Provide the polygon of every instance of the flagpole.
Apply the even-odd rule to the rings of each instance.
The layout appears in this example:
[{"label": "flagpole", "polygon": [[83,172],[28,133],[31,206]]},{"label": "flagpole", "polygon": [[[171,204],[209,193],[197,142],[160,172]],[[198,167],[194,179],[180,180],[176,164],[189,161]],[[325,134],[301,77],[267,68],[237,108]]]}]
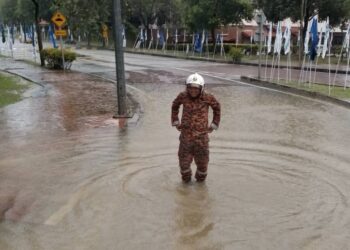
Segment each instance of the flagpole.
[{"label": "flagpole", "polygon": [[270,81],[272,81],[274,76],[275,66],[275,52],[273,52],[273,55],[271,68],[270,77]]},{"label": "flagpole", "polygon": [[264,79],[266,80],[267,76],[267,69],[268,57],[268,53],[266,49],[266,57],[265,70],[265,75]]},{"label": "flagpole", "polygon": [[300,72],[298,84],[300,87],[301,82],[303,82],[304,78],[305,71],[306,55],[304,51],[304,53],[302,67],[301,66]]}]

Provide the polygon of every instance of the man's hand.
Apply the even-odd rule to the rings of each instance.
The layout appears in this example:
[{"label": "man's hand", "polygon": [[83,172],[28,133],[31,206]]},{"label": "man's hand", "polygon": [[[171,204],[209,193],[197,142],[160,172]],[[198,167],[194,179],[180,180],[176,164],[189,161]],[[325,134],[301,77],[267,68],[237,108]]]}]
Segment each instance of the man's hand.
[{"label": "man's hand", "polygon": [[214,130],[218,129],[218,126],[216,124],[212,123],[209,127],[208,129],[208,133],[212,133]]}]

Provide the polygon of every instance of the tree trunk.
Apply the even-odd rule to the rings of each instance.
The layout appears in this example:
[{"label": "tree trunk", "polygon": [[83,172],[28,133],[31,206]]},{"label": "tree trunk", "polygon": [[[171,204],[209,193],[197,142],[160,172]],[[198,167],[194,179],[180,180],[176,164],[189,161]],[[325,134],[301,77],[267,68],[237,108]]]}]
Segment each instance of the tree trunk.
[{"label": "tree trunk", "polygon": [[[39,25],[39,5],[37,1],[38,0],[32,0],[32,1],[35,6],[35,19],[36,31],[38,40],[39,52],[40,56],[41,66],[45,66],[44,58],[41,52],[43,50],[42,37]],[[34,37],[33,38],[34,40]]]}]

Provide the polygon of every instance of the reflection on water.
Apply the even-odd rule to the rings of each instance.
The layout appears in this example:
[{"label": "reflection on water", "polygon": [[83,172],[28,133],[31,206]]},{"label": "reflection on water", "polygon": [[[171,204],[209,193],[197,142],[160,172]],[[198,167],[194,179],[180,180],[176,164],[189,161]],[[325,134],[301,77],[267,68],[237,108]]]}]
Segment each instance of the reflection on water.
[{"label": "reflection on water", "polygon": [[[350,174],[348,149],[350,145],[349,132],[350,112],[345,109],[304,99],[243,86],[231,86],[210,88],[222,103],[223,113],[221,129],[211,135],[211,157],[207,182],[203,185],[193,182],[188,185],[183,185],[180,178],[177,158],[178,132],[170,126],[170,103],[183,86],[163,83],[158,83],[154,73],[151,78],[156,83],[134,83],[134,88],[130,90],[142,104],[143,112],[139,121],[124,127],[124,120],[111,120],[114,109],[95,113],[94,102],[86,100],[74,100],[74,112],[61,103],[66,97],[61,96],[62,86],[53,85],[49,95],[38,99],[29,99],[0,111],[0,249],[227,249],[350,249],[349,178]],[[70,93],[71,98],[76,98],[76,93]],[[76,85],[75,90],[84,91]]]},{"label": "reflection on water", "polygon": [[176,197],[175,201],[177,205],[175,219],[177,226],[175,232],[177,239],[177,249],[206,249],[211,243],[208,239],[210,233],[214,227],[211,216],[211,202],[208,193],[208,189],[205,183],[203,184],[197,183],[193,185],[189,184],[181,184],[176,190]]}]

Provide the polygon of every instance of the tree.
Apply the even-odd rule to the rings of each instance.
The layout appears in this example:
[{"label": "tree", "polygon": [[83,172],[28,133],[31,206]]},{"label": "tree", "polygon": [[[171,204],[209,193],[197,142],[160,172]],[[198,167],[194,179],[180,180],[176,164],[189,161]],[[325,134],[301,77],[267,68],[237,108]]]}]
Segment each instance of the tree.
[{"label": "tree", "polygon": [[144,1],[136,0],[125,0],[125,4],[126,8],[128,8],[130,16],[129,15],[129,20],[133,20],[135,25],[143,25],[147,27],[150,24],[155,24],[162,25],[166,23],[171,23],[176,25],[180,25],[181,21],[181,15],[179,11],[182,5],[183,0],[142,0]]},{"label": "tree", "polygon": [[73,32],[77,32],[80,34],[86,33],[88,41],[88,46],[90,46],[92,34],[100,34],[101,25],[104,23],[110,22],[112,5],[112,0],[96,0],[92,1],[80,0],[56,0],[56,8],[59,8],[67,17],[69,25]]},{"label": "tree", "polygon": [[[41,66],[44,66],[45,64],[44,58],[41,52],[43,48],[42,39],[41,33],[39,25],[39,2],[36,0],[32,0],[33,3],[35,7],[35,22],[36,30],[38,41],[39,50],[40,56]],[[34,40],[34,37],[33,38]]]},{"label": "tree", "polygon": [[186,24],[194,31],[203,29],[207,29],[211,31],[211,35],[215,43],[215,29],[222,25],[226,25],[232,23],[239,23],[243,19],[247,19],[251,18],[253,10],[252,5],[250,0],[189,0],[185,3],[187,4],[186,19]]},{"label": "tree", "polygon": [[[350,5],[349,0],[281,0],[258,0],[258,7],[262,8],[265,14],[270,21],[276,22],[285,18],[290,17],[295,21],[300,20],[304,20],[301,23],[302,35],[300,40],[300,44],[302,44],[305,38],[307,27],[308,19],[318,13],[320,19],[325,20],[328,16],[331,25],[337,25],[349,17],[349,9]],[[301,65],[302,46],[299,46],[299,59]]]},{"label": "tree", "polygon": [[17,16],[15,15],[16,11],[17,1],[11,0],[3,0],[1,6],[0,11],[1,9],[1,15],[4,23],[13,23],[17,20],[13,18],[13,17]]}]

